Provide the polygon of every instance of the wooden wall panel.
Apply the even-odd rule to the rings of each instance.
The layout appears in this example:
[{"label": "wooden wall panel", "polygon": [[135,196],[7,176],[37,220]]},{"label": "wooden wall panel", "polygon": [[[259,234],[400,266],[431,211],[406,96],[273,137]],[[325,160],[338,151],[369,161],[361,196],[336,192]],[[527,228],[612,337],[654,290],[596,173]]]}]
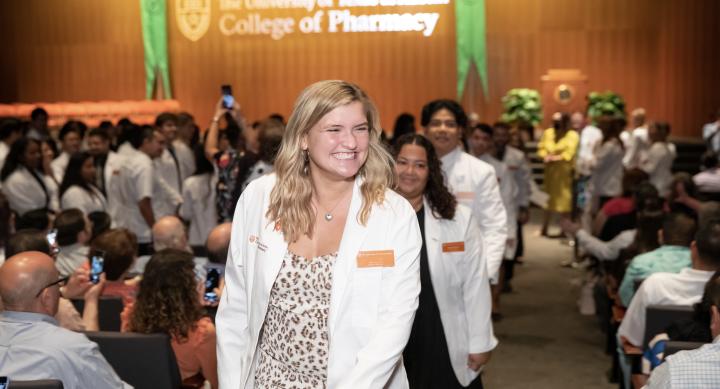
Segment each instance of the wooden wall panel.
[{"label": "wooden wall panel", "polygon": [[[720,6],[717,0],[486,0],[487,12],[489,96],[483,96],[478,76],[471,74],[463,101],[468,110],[477,111],[485,121],[494,121],[502,111],[500,99],[508,89],[518,87],[540,88],[540,77],[551,68],[578,68],[588,76],[590,90],[613,90],[625,96],[629,110],[643,105],[651,117],[672,122],[676,136],[696,136],[710,113],[720,106],[720,51],[716,50],[720,27],[716,21]],[[175,97],[204,124],[209,120],[222,83],[231,83],[250,120],[275,112],[289,115],[294,99],[303,87],[318,79],[339,78],[351,80],[363,86],[379,105],[385,128],[391,128],[396,115],[404,111],[418,115],[421,105],[432,98],[455,96],[455,37],[453,5],[421,8],[441,12],[440,22],[430,39],[415,33],[289,35],[279,41],[257,36],[222,36],[218,29],[218,0],[212,0],[212,17],[209,32],[196,43],[181,36],[175,21],[175,0],[168,0],[168,9],[171,80]],[[144,97],[144,67],[139,5],[138,0],[27,0],[0,2],[0,30],[4,60],[0,62],[0,102],[64,101],[140,99]],[[281,12],[262,12],[269,17]],[[305,15],[284,11],[283,15]],[[370,10],[355,9],[356,14]]]}]

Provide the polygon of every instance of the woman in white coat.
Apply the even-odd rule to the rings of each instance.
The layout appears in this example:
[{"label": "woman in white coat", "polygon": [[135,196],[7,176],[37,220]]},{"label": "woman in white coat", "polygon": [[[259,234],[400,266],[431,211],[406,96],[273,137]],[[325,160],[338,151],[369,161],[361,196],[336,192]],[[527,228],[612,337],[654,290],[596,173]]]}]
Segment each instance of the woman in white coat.
[{"label": "woman in white coat", "polygon": [[670,188],[673,177],[671,169],[676,155],[676,149],[674,144],[667,141],[670,131],[670,125],[665,122],[655,122],[650,124],[648,131],[648,135],[652,144],[649,149],[645,158],[641,162],[640,168],[650,176],[650,181],[659,191],[661,196],[666,197],[670,194],[671,188]]},{"label": "woman in white coat", "polygon": [[105,197],[99,189],[95,186],[96,174],[96,168],[94,162],[94,157],[87,152],[79,152],[70,156],[59,191],[60,199],[60,205],[62,210],[75,208],[80,210],[86,215],[96,212],[107,212],[107,202]]},{"label": "woman in white coat", "polygon": [[0,173],[0,178],[2,182],[2,190],[8,200],[10,209],[20,216],[30,211],[41,209],[56,211],[58,203],[57,196],[57,188],[51,171],[42,172],[43,157],[41,153],[41,145],[38,141],[27,138],[21,138],[13,144]]},{"label": "woman in white coat", "polygon": [[488,360],[491,351],[498,343],[493,334],[491,318],[491,301],[487,271],[479,228],[472,218],[470,209],[458,203],[444,183],[440,162],[431,143],[425,137],[415,134],[407,134],[398,139],[395,147],[397,191],[409,200],[416,212],[423,238],[420,260],[421,290],[418,309],[409,341],[403,356],[411,389],[483,388],[479,371]]},{"label": "woman in white coat", "polygon": [[322,81],[307,87],[297,100],[275,163],[275,173],[254,180],[242,194],[235,211],[224,289],[217,317],[219,382],[222,389],[255,388],[325,388],[340,389],[409,388],[401,356],[409,337],[420,291],[419,262],[421,238],[414,211],[405,199],[390,190],[393,179],[392,159],[380,141],[381,127],[376,107],[359,87],[343,81]]}]

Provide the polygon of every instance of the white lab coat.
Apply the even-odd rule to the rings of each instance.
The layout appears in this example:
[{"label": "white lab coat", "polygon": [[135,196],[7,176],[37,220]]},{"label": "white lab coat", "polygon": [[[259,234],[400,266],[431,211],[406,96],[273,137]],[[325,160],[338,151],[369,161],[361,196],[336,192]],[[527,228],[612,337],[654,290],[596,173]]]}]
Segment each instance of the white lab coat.
[{"label": "white lab coat", "polygon": [[179,215],[185,220],[190,222],[188,237],[190,246],[204,246],[208,236],[211,231],[218,223],[216,203],[216,187],[218,180],[217,176],[213,172],[189,177],[184,181],[183,192],[183,202],[179,210]]},{"label": "white lab coat", "polygon": [[450,191],[455,195],[458,202],[470,207],[483,235],[483,245],[487,257],[488,273],[491,283],[496,284],[498,280],[500,266],[502,262],[506,248],[507,233],[507,218],[500,192],[495,171],[490,165],[464,152],[459,147],[442,158],[442,168]]},{"label": "white lab coat", "polygon": [[614,197],[622,194],[622,182],[624,170],[623,159],[624,151],[618,139],[611,139],[596,146],[590,182],[595,204],[599,204],[598,199],[603,196],[608,197]]},{"label": "white lab coat", "polygon": [[189,177],[195,172],[196,168],[196,163],[193,151],[189,146],[182,141],[177,138],[173,143],[176,153],[180,167],[181,177],[183,181]]},{"label": "white lab coat", "polygon": [[75,185],[73,185],[64,192],[60,200],[60,205],[62,210],[75,208],[81,210],[86,216],[93,212],[108,212],[107,202],[104,195],[99,190],[93,186],[91,186],[92,194],[82,187]]},{"label": "white lab coat", "polygon": [[30,211],[48,207],[52,211],[58,211],[57,185],[51,177],[45,175],[38,171],[35,173],[43,182],[47,191],[47,196],[40,184],[24,166],[20,165],[13,173],[11,173],[3,183],[2,190],[8,200],[10,209],[17,213],[20,216]]},{"label": "white lab coat", "polygon": [[650,181],[656,188],[659,192],[661,196],[665,197],[669,195],[671,189],[670,187],[673,179],[671,170],[673,162],[676,156],[676,149],[674,144],[667,142],[654,142],[647,152],[645,159],[641,163],[640,168],[650,176]]},{"label": "white lab coat", "polygon": [[111,213],[111,217],[117,227],[126,228],[136,234],[139,243],[148,243],[152,242],[151,230],[140,212],[138,204],[143,198],[153,198],[153,183],[155,174],[151,159],[144,153],[135,151],[130,157],[126,158],[124,163],[113,177],[111,184],[107,189]]},{"label": "white lab coat", "polygon": [[[356,179],[346,224],[333,270],[333,278],[328,323],[329,338],[328,387],[334,389],[409,388],[401,356],[411,331],[420,292],[419,263],[421,237],[415,212],[406,200],[388,189],[382,205],[374,205],[366,225],[359,224],[358,216],[362,201],[360,189],[361,179]],[[226,282],[216,319],[217,333],[218,371],[221,389],[253,389],[259,336],[267,311],[270,293],[288,248],[283,236],[265,216],[277,175],[271,174],[253,181],[243,193],[235,210],[230,248],[225,275]],[[359,267],[356,260],[362,251],[393,250],[394,267]]]},{"label": "white lab coat", "polygon": [[153,208],[153,212],[156,219],[166,216],[175,215],[178,207],[182,203],[181,190],[181,179],[179,175],[179,167],[168,150],[164,149],[161,156],[153,161],[154,168],[156,173],[152,204]]},{"label": "white lab coat", "polygon": [[625,145],[625,155],[623,159],[623,163],[626,169],[643,168],[640,166],[647,157],[648,150],[651,146],[648,134],[647,126],[642,126],[632,130],[629,137],[625,137],[623,141]]},{"label": "white lab coat", "polygon": [[518,190],[517,201],[518,207],[528,207],[530,202],[531,184],[532,178],[530,166],[524,153],[520,150],[510,146],[506,146],[502,161],[507,167],[513,175]]},{"label": "white lab coat", "polygon": [[518,194],[518,189],[513,176],[505,164],[487,153],[479,157],[479,159],[491,165],[495,169],[501,196],[506,213],[507,231],[507,235],[508,239],[505,247],[504,258],[509,259],[513,258],[516,251],[517,243],[516,239],[517,233],[517,226],[518,204],[517,200]]},{"label": "white lab coat", "polygon": [[[126,160],[124,156],[118,153],[109,150],[103,172],[105,185],[107,206],[107,212],[112,216],[118,214],[115,209],[116,205],[113,199],[109,192],[113,186],[113,181],[119,179],[121,169]],[[113,227],[115,224],[114,217],[113,219]]]},{"label": "white lab coat", "polygon": [[[425,208],[424,228],[429,270],[438,306],[453,369],[458,380],[463,386],[468,386],[479,374],[467,367],[468,354],[486,352],[495,348],[499,341],[494,337],[491,319],[491,300],[489,283],[479,228],[471,215],[471,210],[463,205],[458,205],[453,220],[441,219],[434,215],[426,199]],[[464,241],[464,252],[443,252],[443,244]]]},{"label": "white lab coat", "polygon": [[70,155],[64,151],[50,163],[53,174],[58,183],[62,183],[65,173],[67,167],[69,163]]}]

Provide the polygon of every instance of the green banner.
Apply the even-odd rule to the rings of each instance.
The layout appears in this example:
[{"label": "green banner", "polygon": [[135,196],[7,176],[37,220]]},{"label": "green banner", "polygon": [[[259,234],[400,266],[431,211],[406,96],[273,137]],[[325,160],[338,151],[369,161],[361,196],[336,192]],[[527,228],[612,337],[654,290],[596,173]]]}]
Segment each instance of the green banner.
[{"label": "green banner", "polygon": [[140,0],[141,15],[143,36],[145,59],[146,83],[146,99],[152,99],[155,85],[158,73],[162,79],[164,98],[172,99],[172,92],[170,86],[169,69],[168,62],[166,0]]},{"label": "green banner", "polygon": [[485,0],[455,0],[457,55],[457,88],[458,100],[462,99],[468,74],[471,66],[471,62],[474,61],[481,80],[485,100],[488,100],[487,54],[486,49],[486,24]]}]

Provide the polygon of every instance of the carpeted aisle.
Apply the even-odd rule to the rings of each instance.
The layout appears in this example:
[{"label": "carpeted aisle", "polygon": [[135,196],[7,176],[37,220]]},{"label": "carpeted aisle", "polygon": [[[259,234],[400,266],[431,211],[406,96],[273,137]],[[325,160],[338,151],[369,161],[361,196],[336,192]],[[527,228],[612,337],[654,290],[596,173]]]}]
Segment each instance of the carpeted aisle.
[{"label": "carpeted aisle", "polygon": [[484,375],[484,386],[489,389],[555,389],[559,388],[608,389],[618,387],[608,383],[605,375],[610,365],[610,358],[604,354],[604,335],[599,329],[595,316],[581,316],[576,304],[580,293],[580,279],[584,273],[579,270],[559,267],[560,262],[570,257],[571,248],[560,244],[560,240],[537,237],[539,214],[534,212],[533,217],[534,223],[525,227],[526,252],[524,265],[516,266],[513,292],[502,296],[503,320],[495,323],[495,333],[501,343],[494,352]]}]

